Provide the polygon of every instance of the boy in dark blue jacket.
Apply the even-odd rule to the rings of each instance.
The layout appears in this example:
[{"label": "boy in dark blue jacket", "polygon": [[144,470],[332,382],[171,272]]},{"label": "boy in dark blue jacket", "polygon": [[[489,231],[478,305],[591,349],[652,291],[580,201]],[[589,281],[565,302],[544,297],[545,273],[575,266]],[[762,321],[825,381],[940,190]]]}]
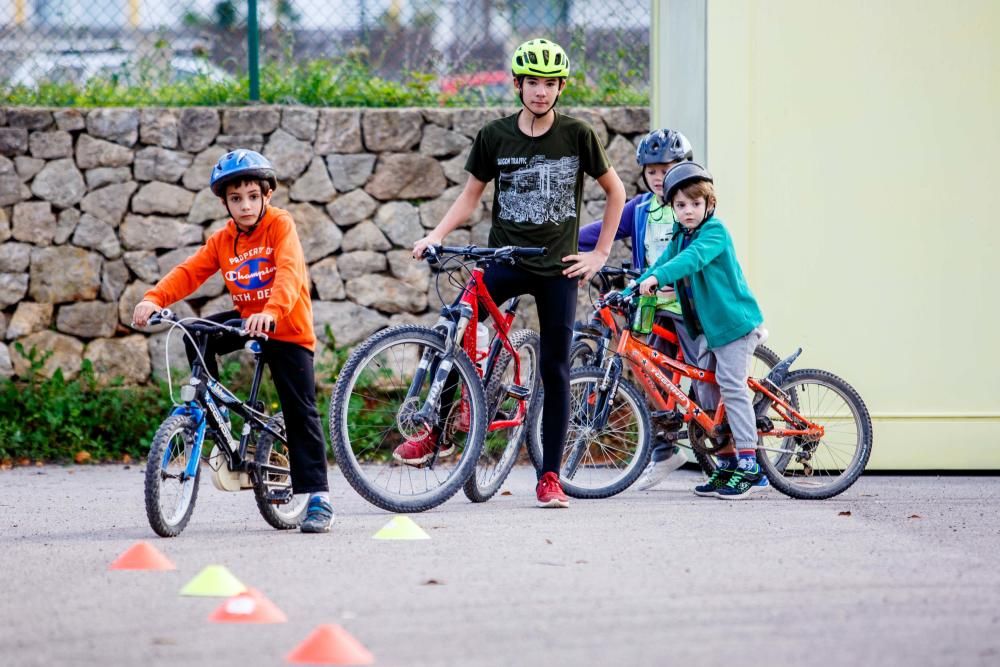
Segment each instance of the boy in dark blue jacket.
[{"label": "boy in dark blue jacket", "polygon": [[[668,170],[677,163],[694,159],[690,142],[682,133],[668,128],[651,131],[640,143],[635,154],[648,192],[641,193],[626,203],[615,239],[631,238],[633,268],[641,271],[653,264],[665,250],[674,234],[674,219],[671,209],[663,201],[663,180]],[[639,490],[648,490],[662,482],[668,474],[683,465],[686,459],[678,447],[661,438],[655,438],[649,464],[635,486]],[[695,350],[692,337],[688,336],[681,320],[681,307],[671,287],[658,292],[657,324],[677,332],[686,357],[695,359]],[[581,251],[589,251],[595,247],[601,230],[601,221],[589,224],[581,229],[579,241]],[[665,341],[654,340],[651,345],[665,353],[671,353]]]}]

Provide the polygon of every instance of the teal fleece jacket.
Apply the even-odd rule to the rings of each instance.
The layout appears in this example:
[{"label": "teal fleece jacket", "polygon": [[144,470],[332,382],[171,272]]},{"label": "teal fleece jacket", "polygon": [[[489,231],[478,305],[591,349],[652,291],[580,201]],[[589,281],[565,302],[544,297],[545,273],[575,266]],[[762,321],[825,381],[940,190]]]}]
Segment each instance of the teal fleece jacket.
[{"label": "teal fleece jacket", "polygon": [[[762,314],[738,263],[732,240],[722,221],[713,216],[694,230],[689,245],[681,250],[685,232],[679,223],[675,224],[673,238],[659,259],[638,279],[639,283],[651,276],[656,276],[660,286],[671,284],[679,293],[683,286],[678,283],[685,278],[689,279],[691,294],[700,324],[710,349],[725,345],[749,333],[763,322]],[[693,328],[694,314],[686,311],[682,314],[689,329]]]}]

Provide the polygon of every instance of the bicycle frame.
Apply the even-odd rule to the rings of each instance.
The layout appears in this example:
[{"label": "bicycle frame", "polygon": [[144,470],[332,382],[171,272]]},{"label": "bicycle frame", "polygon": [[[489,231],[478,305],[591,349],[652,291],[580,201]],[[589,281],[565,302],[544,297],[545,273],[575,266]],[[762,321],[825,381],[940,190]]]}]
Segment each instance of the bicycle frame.
[{"label": "bicycle frame", "polygon": [[[705,383],[716,384],[714,372],[693,366],[652,349],[632,336],[631,330],[625,327],[620,336],[616,352],[617,356],[632,363],[650,399],[658,406],[666,406],[669,400],[663,396],[666,391],[669,397],[685,415],[685,421],[695,420],[710,436],[720,436],[724,434],[725,407],[721,398],[714,415],[710,415],[680,389],[676,382],[667,377],[664,371],[670,371],[674,377],[681,376]],[[824,427],[808,420],[788,402],[788,397],[776,386],[766,380],[762,382],[750,377],[747,384],[754,392],[758,392],[771,402],[776,412],[788,423],[800,427],[796,428],[758,430],[759,435],[771,437],[799,437],[815,440],[822,438],[825,432]]]},{"label": "bicycle frame", "polygon": [[[606,329],[607,334],[597,339],[598,347],[595,366],[603,367],[607,354],[608,342],[616,338],[620,341],[622,332],[611,308],[607,306],[603,306],[595,311],[594,316]],[[657,411],[671,411],[675,409],[677,401],[672,392],[665,399],[652,381],[646,374],[639,372],[636,376]],[[675,360],[684,362],[683,350],[676,333],[654,322],[652,334],[676,346],[677,352]],[[676,386],[681,380],[682,374],[678,371],[674,370],[670,381]]]},{"label": "bicycle frame", "polygon": [[[260,418],[250,407],[256,404],[263,372],[261,356],[262,348],[257,341],[249,340],[246,346],[254,355],[256,363],[249,396],[246,402],[242,401],[226,387],[209,376],[201,361],[206,351],[209,333],[202,333],[197,339],[199,354],[192,367],[192,377],[187,387],[194,388],[194,395],[182,405],[175,407],[172,413],[192,417],[198,425],[194,438],[194,447],[183,475],[193,477],[197,472],[207,428],[211,427],[219,436],[217,441],[224,453],[229,470],[236,472],[250,472],[251,468],[258,473],[274,472],[283,474],[283,469],[264,464],[259,465],[246,459],[246,454],[253,431],[266,431],[287,445],[285,436],[271,427],[269,423]],[[244,423],[239,440],[234,439],[228,424],[219,411],[220,404],[241,417]],[[182,389],[182,399],[186,398]]]},{"label": "bicycle frame", "polygon": [[[515,366],[514,380],[517,385],[521,385],[520,358],[508,338],[520,297],[513,298],[503,313],[494,302],[483,280],[484,270],[478,263],[462,291],[451,305],[442,308],[441,316],[433,328],[445,335],[445,356],[439,362],[425,403],[413,418],[429,425],[454,363],[451,357],[458,342],[474,364],[481,360],[477,352],[475,327],[469,327],[470,322],[479,322],[479,308],[483,307],[494,324],[497,334],[492,341],[486,357],[486,368],[482,369],[476,364],[477,371],[482,378],[489,378],[494,370],[496,360],[502,348],[511,354]],[[407,394],[407,399],[417,395],[433,362],[431,350],[425,350]],[[526,401],[518,399],[518,411],[511,419],[492,421],[487,428],[488,432],[515,427],[523,423],[527,412]]]}]

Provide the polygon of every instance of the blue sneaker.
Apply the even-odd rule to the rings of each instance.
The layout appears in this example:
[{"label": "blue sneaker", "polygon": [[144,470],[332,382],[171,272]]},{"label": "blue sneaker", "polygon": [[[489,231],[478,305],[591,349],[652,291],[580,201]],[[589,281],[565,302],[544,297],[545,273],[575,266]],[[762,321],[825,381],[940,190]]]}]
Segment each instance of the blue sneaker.
[{"label": "blue sneaker", "polygon": [[696,486],[694,489],[695,494],[702,497],[716,497],[719,489],[727,484],[730,476],[734,471],[721,467],[717,467],[712,473],[708,480],[704,484]]},{"label": "blue sneaker", "polygon": [[752,467],[744,467],[731,471],[728,480],[716,490],[715,496],[725,500],[740,500],[748,498],[754,495],[769,490],[769,485],[766,477],[757,463],[753,463]]},{"label": "blue sneaker", "polygon": [[312,496],[308,502],[306,517],[300,527],[301,532],[306,533],[322,533],[329,532],[334,519],[334,513],[332,507],[329,502],[318,496]]}]

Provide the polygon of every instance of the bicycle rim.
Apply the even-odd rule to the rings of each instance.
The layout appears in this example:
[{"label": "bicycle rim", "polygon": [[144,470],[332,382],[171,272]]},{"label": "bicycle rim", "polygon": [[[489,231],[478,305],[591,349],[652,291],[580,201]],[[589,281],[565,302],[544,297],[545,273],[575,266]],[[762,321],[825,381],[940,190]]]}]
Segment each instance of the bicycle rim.
[{"label": "bicycle rim", "polygon": [[573,369],[570,380],[570,417],[562,459],[561,475],[566,493],[575,497],[594,498],[607,497],[620,492],[632,484],[641,472],[649,456],[650,422],[643,396],[627,380],[621,379],[616,394],[608,405],[608,393],[600,390],[599,386],[604,376],[604,371],[596,368]]},{"label": "bicycle rim", "polygon": [[[802,436],[779,438],[762,436],[759,440],[758,457],[774,487],[792,497],[819,499],[831,497],[845,491],[862,472],[870,455],[872,440],[872,428],[868,412],[858,393],[839,377],[822,370],[804,369],[791,372],[782,386],[783,391],[793,397],[797,411],[806,419],[824,427],[823,437],[811,442]],[[773,404],[767,414],[776,429],[795,428],[795,424],[788,421]]]},{"label": "bicycle rim", "polygon": [[[472,473],[482,445],[484,423],[482,386],[474,367],[462,351],[456,351],[453,369],[458,381],[445,391],[439,404],[438,420],[445,436],[431,459],[417,465],[404,464],[394,459],[393,452],[404,443],[428,437],[430,430],[410,419],[425,403],[433,378],[431,372],[422,373],[424,379],[415,381],[422,363],[434,368],[444,352],[444,338],[439,334],[426,328],[406,326],[381,332],[357,349],[343,369],[331,408],[331,428],[340,466],[350,484],[371,502],[390,511],[420,511],[439,504],[455,493]],[[462,409],[471,411],[468,425],[463,423]],[[441,404],[452,406],[445,411]]]},{"label": "bicycle rim", "polygon": [[481,502],[487,500],[498,491],[515,463],[533,411],[538,404],[538,359],[540,343],[537,334],[529,330],[520,330],[511,335],[510,340],[520,360],[520,385],[531,390],[529,398],[523,401],[510,397],[507,392],[508,387],[515,384],[515,366],[509,353],[505,351],[500,354],[485,394],[490,416],[488,424],[515,419],[520,412],[522,420],[520,424],[507,428],[492,430],[487,429],[482,450],[474,473],[465,487],[467,497],[475,502]]}]

